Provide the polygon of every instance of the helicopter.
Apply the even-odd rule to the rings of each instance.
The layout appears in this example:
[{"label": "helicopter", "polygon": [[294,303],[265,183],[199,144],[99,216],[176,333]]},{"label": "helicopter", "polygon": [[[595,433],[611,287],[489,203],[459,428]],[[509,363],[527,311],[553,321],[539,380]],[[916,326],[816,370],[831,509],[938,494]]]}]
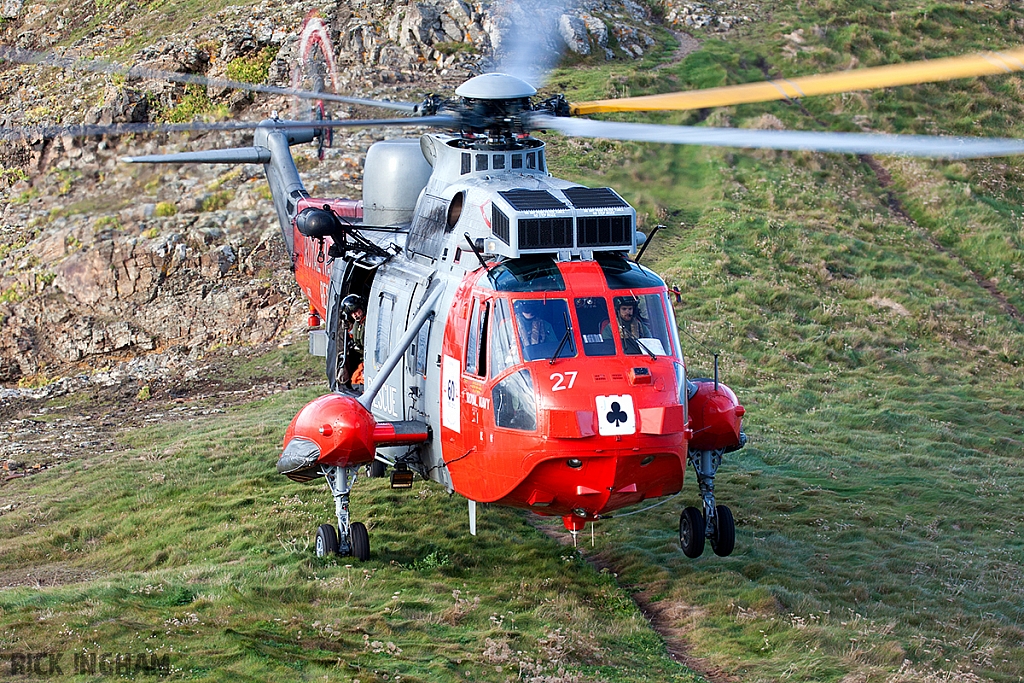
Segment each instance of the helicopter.
[{"label": "helicopter", "polygon": [[[350,493],[363,468],[380,477],[390,468],[393,488],[410,488],[416,474],[470,500],[471,533],[475,533],[475,503],[510,505],[560,517],[573,534],[612,510],[680,492],[690,449],[701,446],[696,468],[705,494],[704,511],[689,507],[682,519],[685,551],[698,557],[707,538],[721,556],[732,552],[736,532],[729,507],[714,502],[714,476],[723,453],[743,447],[742,409],[731,389],[717,381],[687,379],[667,286],[656,274],[626,257],[643,246],[634,209],[611,188],[588,188],[550,176],[543,143],[523,130],[522,116],[565,107],[559,98],[535,108],[529,100],[537,91],[525,81],[505,74],[483,74],[457,88],[458,103],[428,101],[426,118],[451,117],[452,107],[469,122],[467,131],[426,134],[418,140],[385,140],[367,151],[362,200],[312,198],[303,190],[288,145],[323,139],[323,130],[282,128],[276,119],[257,127],[253,148],[127,158],[131,162],[264,162],[288,253],[293,255],[295,279],[310,302],[311,351],[324,357],[331,392],[305,405],[288,428],[276,470],[297,482],[324,478],[335,500],[337,524],[321,524],[314,539],[317,555],[339,552],[364,560],[370,556],[366,526],[349,516]],[[364,391],[350,382],[352,312],[365,308]]]},{"label": "helicopter", "polygon": [[[736,546],[732,510],[716,501],[715,478],[724,456],[745,446],[744,410],[735,393],[717,378],[688,377],[666,283],[638,261],[651,239],[637,229],[636,210],[611,187],[590,188],[550,175],[544,142],[532,133],[550,129],[566,135],[687,144],[964,158],[1023,153],[1024,142],[1016,140],[723,129],[600,121],[577,116],[604,112],[702,108],[1021,70],[1024,50],[944,59],[707,90],[572,104],[562,94],[539,98],[535,86],[511,74],[485,73],[461,84],[450,99],[432,95],[418,103],[340,99],[411,114],[403,119],[330,120],[319,105],[315,121],[287,121],[274,116],[255,125],[251,147],[122,158],[127,163],[262,163],[296,281],[310,303],[310,352],[323,357],[330,391],[300,409],[285,432],[276,471],[297,483],[324,479],[334,499],[336,522],[319,525],[314,545],[317,556],[339,553],[365,561],[371,556],[367,526],[351,519],[350,494],[359,475],[390,476],[392,488],[411,488],[416,474],[466,498],[474,535],[477,503],[510,506],[561,519],[574,538],[585,526],[625,507],[679,493],[689,465],[695,471],[702,507],[684,507],[679,518],[679,544],[686,557],[700,557],[707,541],[716,555],[729,556]],[[347,126],[426,126],[442,129],[413,139],[390,139],[373,144],[366,154],[362,199],[314,198],[305,190],[289,148],[295,144],[325,144],[334,128]],[[353,360],[361,361],[363,384],[353,383]],[[353,344],[359,324],[363,344]]]}]

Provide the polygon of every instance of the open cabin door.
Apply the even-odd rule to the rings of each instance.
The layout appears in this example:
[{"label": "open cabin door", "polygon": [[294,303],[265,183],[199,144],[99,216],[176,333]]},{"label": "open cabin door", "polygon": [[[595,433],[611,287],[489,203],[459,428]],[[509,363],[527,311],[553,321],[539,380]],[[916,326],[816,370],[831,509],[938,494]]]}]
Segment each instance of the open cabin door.
[{"label": "open cabin door", "polygon": [[325,330],[327,337],[326,360],[326,372],[329,385],[332,391],[342,390],[342,370],[346,361],[346,341],[348,333],[347,324],[342,320],[341,303],[345,296],[352,294],[360,295],[369,302],[371,289],[380,262],[367,262],[360,259],[340,258],[333,261],[329,292],[326,303],[327,313]]}]

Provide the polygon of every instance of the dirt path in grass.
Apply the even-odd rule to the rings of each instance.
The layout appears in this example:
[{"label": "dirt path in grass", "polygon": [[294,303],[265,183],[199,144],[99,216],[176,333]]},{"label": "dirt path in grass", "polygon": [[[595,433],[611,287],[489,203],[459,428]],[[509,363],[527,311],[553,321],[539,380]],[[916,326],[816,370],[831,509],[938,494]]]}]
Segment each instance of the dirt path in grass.
[{"label": "dirt path in grass", "polygon": [[[629,587],[616,581],[620,589],[630,597],[652,628],[664,641],[670,657],[702,676],[710,683],[737,683],[741,679],[713,665],[707,660],[695,655],[688,639],[688,630],[684,625],[686,616],[692,614],[696,608],[678,601],[668,600],[653,601],[654,589],[649,589],[639,592],[631,592]],[[540,518],[531,515],[527,520],[541,532],[564,546],[573,546],[573,540],[569,533],[542,522]],[[582,557],[598,571],[605,570],[618,577],[618,568],[602,553],[589,553],[582,551]]]},{"label": "dirt path in grass", "polygon": [[932,234],[920,227],[907,211],[892,189],[893,183],[892,176],[879,160],[870,155],[859,155],[861,159],[871,168],[885,194],[886,201],[891,213],[925,239],[938,251],[958,264],[983,288],[993,296],[1007,315],[1018,321],[1024,321],[1024,317],[1018,309],[1011,303],[995,282],[985,277],[973,269],[959,256],[940,243]]},{"label": "dirt path in grass", "polygon": [[698,50],[700,46],[700,42],[696,39],[688,34],[671,30],[670,31],[679,44],[671,59],[668,61],[658,65],[654,70],[660,70],[677,64],[683,60],[689,54]]}]

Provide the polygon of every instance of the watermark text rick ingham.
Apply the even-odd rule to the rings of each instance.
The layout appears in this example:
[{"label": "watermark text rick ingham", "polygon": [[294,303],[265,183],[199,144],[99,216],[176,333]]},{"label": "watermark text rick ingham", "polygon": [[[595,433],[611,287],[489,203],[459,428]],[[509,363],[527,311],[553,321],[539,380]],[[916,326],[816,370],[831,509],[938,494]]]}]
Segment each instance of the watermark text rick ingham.
[{"label": "watermark text rick ingham", "polygon": [[62,676],[85,675],[120,677],[131,677],[136,675],[165,676],[171,673],[171,654],[160,654],[144,652],[134,653],[103,653],[26,651],[3,653],[0,657],[0,679],[5,674],[12,676],[58,677]]}]

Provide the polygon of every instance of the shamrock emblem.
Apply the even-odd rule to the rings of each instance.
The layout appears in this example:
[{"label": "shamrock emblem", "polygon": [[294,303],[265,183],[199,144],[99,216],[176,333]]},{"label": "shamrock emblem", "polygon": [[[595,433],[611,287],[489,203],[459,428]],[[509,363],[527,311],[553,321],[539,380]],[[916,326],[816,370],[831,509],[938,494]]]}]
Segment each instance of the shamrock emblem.
[{"label": "shamrock emblem", "polygon": [[617,402],[612,402],[610,406],[611,410],[607,413],[606,418],[609,423],[613,423],[617,428],[622,423],[627,422],[629,418],[628,414],[622,410],[620,404]]}]

